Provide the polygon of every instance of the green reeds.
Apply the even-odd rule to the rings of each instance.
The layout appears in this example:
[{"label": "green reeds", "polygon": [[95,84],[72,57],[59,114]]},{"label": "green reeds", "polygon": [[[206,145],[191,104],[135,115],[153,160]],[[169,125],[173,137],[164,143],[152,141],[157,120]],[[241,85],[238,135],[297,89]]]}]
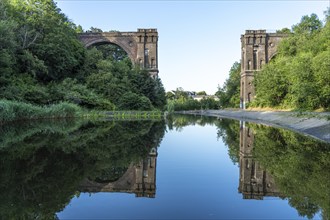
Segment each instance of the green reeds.
[{"label": "green reeds", "polygon": [[26,120],[46,118],[66,118],[77,117],[83,111],[80,107],[74,104],[64,102],[57,104],[46,106],[38,106],[26,103],[14,101],[4,100],[0,100],[0,123],[9,122],[9,121]]}]

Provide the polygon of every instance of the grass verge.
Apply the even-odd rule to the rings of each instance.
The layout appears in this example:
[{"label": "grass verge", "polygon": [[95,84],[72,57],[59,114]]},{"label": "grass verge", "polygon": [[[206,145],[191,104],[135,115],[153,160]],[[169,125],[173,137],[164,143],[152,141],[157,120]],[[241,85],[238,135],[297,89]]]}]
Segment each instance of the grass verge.
[{"label": "grass verge", "polygon": [[48,106],[38,106],[26,103],[19,102],[15,101],[4,100],[0,100],[0,123],[4,123],[13,121],[26,120],[39,119],[50,118],[48,119],[55,118],[69,118],[78,117],[83,115],[83,109],[78,106],[74,104],[65,102]]}]

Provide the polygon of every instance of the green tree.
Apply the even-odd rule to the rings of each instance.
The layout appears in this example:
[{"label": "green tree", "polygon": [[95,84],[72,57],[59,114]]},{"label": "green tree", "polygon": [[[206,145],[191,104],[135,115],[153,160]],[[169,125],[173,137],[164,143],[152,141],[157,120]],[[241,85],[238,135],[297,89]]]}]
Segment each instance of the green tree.
[{"label": "green tree", "polygon": [[16,34],[17,27],[17,23],[8,17],[8,9],[9,5],[8,5],[7,1],[1,1],[0,4],[0,37],[1,35],[0,42],[0,73],[1,71],[0,80],[0,84],[5,83],[6,79],[4,77],[10,75],[13,71],[15,63],[15,57],[16,51],[18,48],[18,44]]},{"label": "green tree", "polygon": [[292,33],[286,38],[281,41],[278,47],[276,57],[259,72],[255,75],[255,79],[254,83],[256,91],[256,98],[253,105],[311,110],[320,108],[327,109],[330,107],[330,86],[329,82],[330,68],[329,60],[330,50],[330,40],[329,20],[323,27],[322,23],[314,13],[310,16],[303,16],[300,22],[292,27]]},{"label": "green tree", "polygon": [[91,27],[89,31],[89,32],[98,33],[102,33],[103,32],[102,29],[95,27]]},{"label": "green tree", "polygon": [[122,97],[119,100],[118,104],[118,108],[124,110],[128,109],[131,110],[152,110],[152,105],[150,101],[147,97],[139,95],[135,93],[129,92],[125,93],[124,93]]},{"label": "green tree", "polygon": [[218,88],[218,90],[215,95],[219,97],[220,103],[221,108],[230,107],[234,107],[238,108],[240,104],[240,77],[241,65],[239,62],[235,62],[231,68],[229,72],[229,77],[225,82],[223,86]]},{"label": "green tree", "polygon": [[[284,57],[279,59],[277,56],[277,60],[272,61],[263,68],[262,73],[258,73],[255,79],[254,83],[256,90],[256,103],[261,106],[268,106],[273,107],[281,104],[288,93],[289,88],[287,76],[287,72],[288,72],[286,64],[292,61],[292,59]],[[276,66],[276,68],[273,67]]]},{"label": "green tree", "polygon": [[310,34],[321,29],[322,27],[322,22],[319,20],[317,15],[315,14],[311,14],[310,16],[304,15],[306,16],[303,16],[300,22],[292,27],[294,33],[299,34]]},{"label": "green tree", "polygon": [[168,91],[167,93],[166,91],[166,99],[169,100],[174,100],[175,99],[175,95],[172,91]]},{"label": "green tree", "polygon": [[[37,76],[39,80],[46,82],[53,80],[59,80],[68,76],[72,76],[76,74],[82,65],[84,56],[84,49],[82,45],[78,40],[74,29],[75,25],[64,15],[52,0],[35,0],[25,1],[9,0],[12,7],[11,13],[12,17],[18,24],[18,36],[20,48],[23,50],[29,50],[33,55],[32,57],[38,62],[44,63],[47,67],[48,71],[44,72],[38,72]],[[24,62],[20,63],[20,65],[24,66]]]},{"label": "green tree", "polygon": [[197,95],[202,95],[206,96],[208,94],[204,91],[199,91],[201,92],[197,92]]}]

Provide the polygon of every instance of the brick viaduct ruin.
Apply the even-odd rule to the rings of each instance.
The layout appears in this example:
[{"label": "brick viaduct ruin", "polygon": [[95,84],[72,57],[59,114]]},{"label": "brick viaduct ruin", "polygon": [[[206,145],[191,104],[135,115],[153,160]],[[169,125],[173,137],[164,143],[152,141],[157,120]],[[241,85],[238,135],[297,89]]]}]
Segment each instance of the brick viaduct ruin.
[{"label": "brick viaduct ruin", "polygon": [[246,30],[245,34],[241,36],[241,82],[240,89],[241,87],[240,96],[240,107],[245,109],[246,104],[253,100],[255,96],[255,90],[252,82],[254,78],[254,74],[261,70],[262,66],[270,61],[276,54],[277,47],[279,43],[283,38],[287,36],[286,34],[272,33],[266,33],[266,30]]},{"label": "brick viaduct ruin", "polygon": [[121,47],[127,53],[133,64],[147,70],[153,78],[158,78],[158,34],[157,29],[137,29],[137,32],[119,32],[115,31],[109,32],[88,32],[80,34],[79,37],[80,41],[87,47],[108,43],[115,44]]},{"label": "brick viaduct ruin", "polygon": [[[133,64],[147,70],[153,78],[158,78],[158,34],[157,29],[137,29],[137,32],[119,32],[115,31],[111,32],[102,32],[98,33],[90,32],[83,33],[79,35],[80,41],[87,47],[109,43],[118,45],[127,53]],[[282,39],[287,36],[286,34],[274,33],[267,33],[266,30],[246,30],[244,35],[241,35],[241,66],[240,99],[240,107],[245,109],[246,105],[255,98],[255,90],[252,82],[256,73],[261,70],[262,66],[270,61],[276,54],[277,46]]]}]

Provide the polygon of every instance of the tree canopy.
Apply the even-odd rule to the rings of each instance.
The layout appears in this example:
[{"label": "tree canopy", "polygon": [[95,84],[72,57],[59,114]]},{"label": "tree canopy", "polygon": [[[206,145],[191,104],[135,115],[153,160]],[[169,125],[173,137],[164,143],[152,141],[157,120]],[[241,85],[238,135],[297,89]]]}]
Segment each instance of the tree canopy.
[{"label": "tree canopy", "polygon": [[300,23],[292,26],[291,34],[286,38],[281,41],[278,47],[277,56],[259,72],[255,76],[256,99],[254,105],[289,108],[312,110],[320,108],[329,109],[330,105],[330,24],[328,18],[324,26],[315,14],[308,16],[303,16]]},{"label": "tree canopy", "polygon": [[222,87],[218,87],[218,91],[216,93],[220,101],[220,104],[221,108],[231,107],[235,107],[238,108],[240,103],[240,77],[241,65],[239,62],[235,62],[232,66],[229,72],[229,77],[225,82]]}]

